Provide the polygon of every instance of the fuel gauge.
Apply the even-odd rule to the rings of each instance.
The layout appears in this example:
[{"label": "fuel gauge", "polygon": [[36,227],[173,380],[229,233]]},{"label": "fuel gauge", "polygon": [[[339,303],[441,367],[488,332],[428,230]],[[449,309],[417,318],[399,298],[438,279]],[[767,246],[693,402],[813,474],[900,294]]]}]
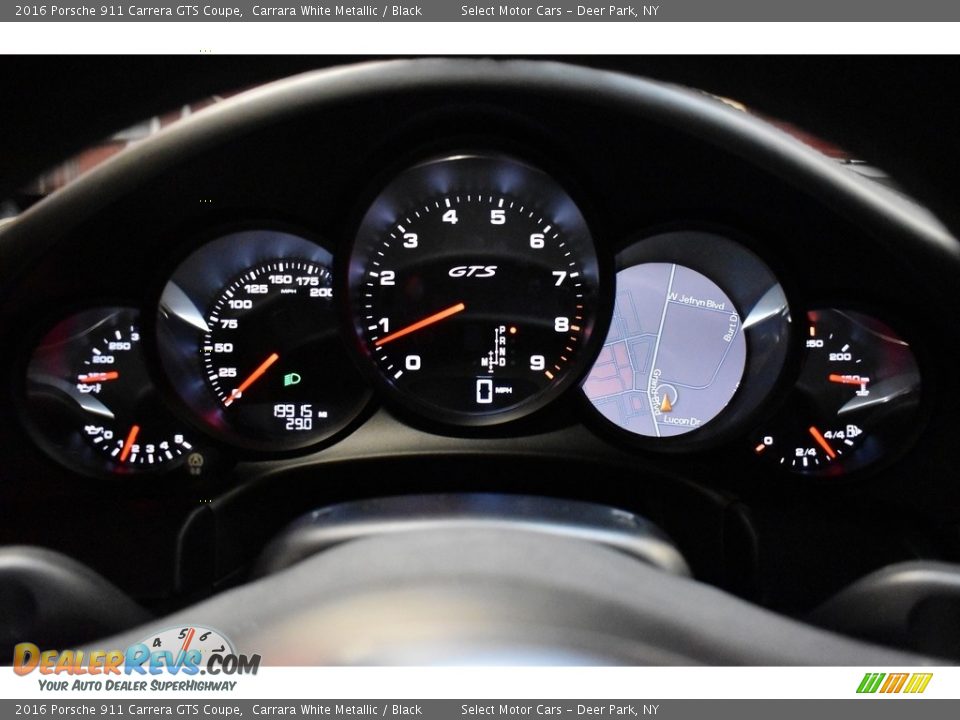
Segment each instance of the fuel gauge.
[{"label": "fuel gauge", "polygon": [[890,328],[875,318],[856,312],[834,309],[809,311],[805,342],[805,355],[800,376],[790,399],[778,418],[755,439],[754,453],[799,474],[834,476],[875,463],[897,445],[900,438],[910,433],[917,419],[921,382],[919,370],[909,345]]}]

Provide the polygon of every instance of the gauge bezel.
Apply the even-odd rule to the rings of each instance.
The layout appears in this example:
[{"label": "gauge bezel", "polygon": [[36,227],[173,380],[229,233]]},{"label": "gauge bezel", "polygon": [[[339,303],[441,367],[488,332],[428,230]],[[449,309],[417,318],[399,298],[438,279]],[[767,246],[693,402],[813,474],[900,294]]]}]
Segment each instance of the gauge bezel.
[{"label": "gauge bezel", "polygon": [[[386,408],[409,424],[435,433],[461,435],[494,435],[532,423],[543,416],[545,410],[571,395],[591,364],[599,348],[598,340],[606,334],[612,300],[608,279],[612,270],[612,254],[603,253],[588,211],[592,206],[575,184],[532,162],[515,150],[502,151],[487,143],[485,147],[459,146],[438,153],[418,154],[412,163],[380,175],[377,185],[368,189],[367,199],[352,225],[348,250],[343,253],[339,273],[343,311],[342,322],[358,365],[373,385]],[[452,174],[435,171],[443,165],[457,159],[490,164],[499,175],[485,175],[484,182],[500,181],[498,192],[509,193],[515,188],[522,190],[530,180],[544,184],[551,194],[544,206],[551,202],[572,207],[579,223],[586,232],[594,262],[591,270],[595,279],[594,314],[577,358],[559,379],[520,403],[492,413],[463,413],[426,402],[398,388],[387,378],[369,352],[354,306],[356,288],[363,274],[364,264],[358,258],[360,234],[373,215],[388,204],[390,210],[383,215],[387,224],[410,205],[410,196],[427,197],[449,191],[441,185]],[[451,184],[460,181],[462,177],[448,180]],[[408,184],[399,188],[401,179]],[[474,180],[480,175],[472,170]]]},{"label": "gauge bezel", "polygon": [[[189,273],[199,285],[191,289],[203,312],[233,279],[250,268],[289,257],[325,265],[331,271],[333,292],[332,325],[349,366],[355,370],[352,354],[343,338],[340,320],[341,299],[337,297],[336,278],[337,256],[331,244],[298,224],[275,221],[249,220],[217,225],[202,233],[194,233],[176,256],[152,296],[150,322],[147,328],[149,345],[164,391],[170,395],[180,416],[243,459],[279,458],[296,456],[316,451],[334,444],[351,432],[372,412],[372,390],[358,371],[358,396],[350,413],[323,433],[311,433],[300,442],[279,443],[272,439],[262,439],[233,429],[201,375],[202,357],[192,344],[198,335],[188,332],[183,323],[173,339],[161,341],[160,302],[167,284],[176,278],[178,273]],[[243,236],[248,246],[243,253],[223,251]],[[204,417],[209,412],[220,419],[216,424]],[[210,268],[215,268],[215,274],[203,276]],[[193,392],[187,392],[185,382],[190,382]],[[174,327],[167,323],[166,331]]]},{"label": "gauge bezel", "polygon": [[[726,406],[700,428],[680,435],[657,437],[640,435],[624,428],[604,416],[580,387],[579,394],[582,421],[594,431],[620,445],[667,454],[707,451],[718,447],[749,428],[772,396],[778,392],[797,342],[789,293],[765,260],[732,229],[690,223],[638,234],[627,238],[616,255],[613,284],[620,270],[648,263],[675,263],[700,273],[720,288],[733,302],[740,316],[746,345],[746,357],[742,379]],[[748,327],[744,323],[765,293],[775,291],[779,293],[782,311]]]}]

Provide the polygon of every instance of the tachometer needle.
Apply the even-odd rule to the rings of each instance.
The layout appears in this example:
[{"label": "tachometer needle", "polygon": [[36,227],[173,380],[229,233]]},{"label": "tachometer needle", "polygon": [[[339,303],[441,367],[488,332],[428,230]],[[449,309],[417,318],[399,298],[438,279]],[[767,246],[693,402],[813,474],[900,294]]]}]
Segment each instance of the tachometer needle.
[{"label": "tachometer needle", "polygon": [[836,458],[837,454],[830,446],[824,437],[816,427],[812,426],[808,429],[811,435],[822,449],[823,449],[831,460]]},{"label": "tachometer needle", "polygon": [[465,304],[461,302],[446,309],[422,319],[383,337],[375,341],[374,346],[381,346],[394,340],[412,333],[428,326],[436,323],[465,310]]},{"label": "tachometer needle", "polygon": [[140,425],[133,425],[130,430],[126,439],[119,457],[120,462],[125,462],[130,454],[131,450],[140,430]]},{"label": "tachometer needle", "polygon": [[78,381],[83,384],[90,384],[115,380],[119,378],[119,373],[116,371],[112,371],[108,372],[92,373],[79,376]]},{"label": "tachometer needle", "polygon": [[279,359],[278,353],[272,353],[239,387],[233,390],[224,402],[224,406],[228,406],[241,397],[243,392],[245,391],[258,379]]}]

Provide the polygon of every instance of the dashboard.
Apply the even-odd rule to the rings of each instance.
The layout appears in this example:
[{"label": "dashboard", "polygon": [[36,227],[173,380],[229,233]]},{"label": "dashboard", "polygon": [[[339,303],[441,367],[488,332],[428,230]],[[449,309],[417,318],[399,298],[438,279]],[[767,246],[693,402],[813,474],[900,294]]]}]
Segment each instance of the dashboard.
[{"label": "dashboard", "polygon": [[958,426],[957,327],[944,322],[946,289],[927,282],[923,258],[903,250],[910,242],[949,245],[950,235],[912,199],[856,175],[763,121],[710,95],[633,78],[546,63],[429,60],[376,64],[297,77],[235,96],[127,150],[0,229],[7,256],[0,317],[4,403],[0,427],[4,543],[36,544],[66,552],[95,568],[147,607],[169,610],[242,581],[267,542],[295,517],[333,503],[396,495],[473,492],[542,496],[607,504],[648,517],[676,543],[696,578],[777,611],[802,615],[866,572],[906,559],[960,559],[960,489],[948,467]]}]

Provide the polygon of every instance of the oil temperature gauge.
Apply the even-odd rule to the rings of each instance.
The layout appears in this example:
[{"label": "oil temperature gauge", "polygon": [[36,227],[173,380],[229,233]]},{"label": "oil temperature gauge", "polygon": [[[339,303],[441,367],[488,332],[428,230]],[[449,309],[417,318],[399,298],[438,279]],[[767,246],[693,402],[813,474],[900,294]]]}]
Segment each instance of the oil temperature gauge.
[{"label": "oil temperature gauge", "polygon": [[808,312],[804,362],[794,392],[778,418],[755,439],[754,454],[768,458],[790,470],[801,474],[834,476],[874,463],[889,453],[916,423],[921,381],[917,364],[908,344],[886,325],[868,315],[837,309],[825,309]]},{"label": "oil temperature gauge", "polygon": [[67,318],[50,330],[35,349],[27,370],[27,417],[36,437],[50,454],[70,469],[92,473],[124,474],[147,471],[166,471],[186,462],[194,470],[203,465],[203,459],[178,423],[162,406],[149,376],[142,353],[138,312],[125,308],[97,308]]}]

